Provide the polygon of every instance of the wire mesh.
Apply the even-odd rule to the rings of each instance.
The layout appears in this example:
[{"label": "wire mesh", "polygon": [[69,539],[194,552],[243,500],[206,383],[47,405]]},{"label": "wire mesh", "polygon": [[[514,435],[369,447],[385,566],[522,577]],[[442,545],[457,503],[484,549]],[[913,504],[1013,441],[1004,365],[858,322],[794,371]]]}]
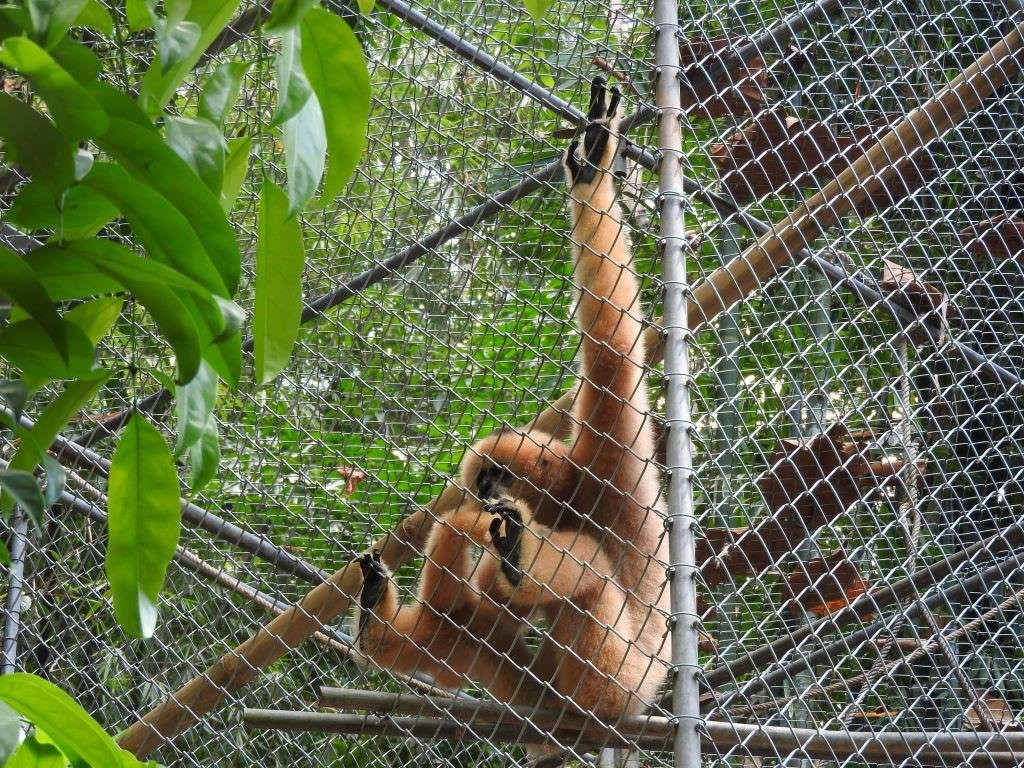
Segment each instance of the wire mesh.
[{"label": "wire mesh", "polygon": [[[1020,170],[1024,86],[1018,76],[900,166],[872,195],[805,246],[818,260],[797,257],[695,335],[690,346],[699,604],[703,762],[727,765],[1009,764],[1024,710],[1020,506],[1023,500],[1020,393],[962,354],[961,345],[1018,377],[1024,353],[1024,179]],[[224,456],[219,477],[193,503],[311,564],[311,578],[337,570],[443,488],[474,441],[498,428],[525,424],[576,381],[580,341],[574,307],[566,193],[556,164],[567,141],[559,135],[598,70],[621,81],[628,114],[653,105],[653,18],[650,2],[556,2],[541,25],[531,22],[518,2],[436,2],[412,7],[382,0],[357,24],[370,66],[374,100],[366,157],[340,200],[305,217],[307,305],[372,269],[373,279],[305,326],[288,370],[268,388],[223,394],[218,415]],[[756,41],[754,55],[686,98],[685,175],[702,190],[737,204],[734,215],[696,195],[686,202],[688,280],[695,286],[754,243],[749,216],[770,224],[829,183],[881,133],[930,99],[1010,30],[1015,5],[971,0],[834,5],[807,23],[791,23],[801,4],[731,2],[685,5],[679,19],[683,85],[697,83],[719,57]],[[113,733],[131,724],[309,590],[312,584],[210,533],[187,526],[162,600],[162,625],[150,642],[132,641],[114,623],[103,571],[103,474],[79,469],[68,490],[96,507],[60,508],[28,543],[16,666],[60,683]],[[358,629],[347,619],[327,626],[154,754],[167,765],[502,765],[529,759],[523,746],[560,725],[486,724],[445,715],[441,703],[351,727],[346,735],[242,727],[241,709],[313,710],[319,686],[448,696],[423,675],[408,679],[359,663],[349,644]],[[171,108],[194,108],[202,76],[220,60],[239,56],[253,62],[228,133],[258,137],[257,171],[283,180],[282,153],[268,136],[276,42],[255,27],[201,67]],[[620,160],[623,218],[633,233],[634,271],[648,321],[662,312],[658,180],[644,161]],[[114,39],[94,41],[115,81],[133,83],[149,64],[151,41],[130,32],[116,7]],[[166,354],[137,309],[129,308],[109,346],[127,362]],[[107,386],[95,413],[74,425],[78,433],[162,386],[127,373]],[[612,732],[643,748],[644,764],[670,764],[670,743],[656,726]],[[563,735],[553,740],[577,760],[626,766],[636,757]],[[248,187],[233,215],[252,267],[257,191]],[[412,602],[424,561],[420,557],[396,572],[401,598]],[[640,123],[628,135],[639,151],[657,148],[656,128]],[[653,413],[665,413],[661,366],[648,372]],[[525,179],[527,192],[498,206],[490,201]],[[525,641],[535,649],[547,630],[531,620]],[[462,694],[493,702],[485,688],[467,683]],[[659,696],[649,712],[667,718],[671,706]],[[916,325],[892,318],[893,305]]]}]

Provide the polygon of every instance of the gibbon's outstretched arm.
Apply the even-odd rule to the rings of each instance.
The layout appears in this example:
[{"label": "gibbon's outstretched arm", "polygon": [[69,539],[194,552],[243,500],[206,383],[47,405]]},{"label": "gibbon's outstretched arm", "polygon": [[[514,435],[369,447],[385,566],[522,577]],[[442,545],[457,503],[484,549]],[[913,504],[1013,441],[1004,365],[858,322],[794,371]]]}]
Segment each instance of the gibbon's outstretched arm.
[{"label": "gibbon's outstretched arm", "polygon": [[[381,667],[403,672],[424,671],[445,685],[460,685],[466,677],[487,688],[498,699],[515,703],[553,703],[545,691],[554,692],[556,701],[610,719],[625,712],[640,712],[652,701],[668,669],[664,617],[668,607],[663,565],[668,558],[658,511],[660,484],[653,462],[654,442],[648,418],[639,283],[632,272],[628,234],[620,218],[611,167],[616,150],[618,93],[598,77],[591,88],[590,123],[564,160],[571,198],[578,322],[583,336],[581,383],[574,413],[580,425],[570,446],[539,431],[506,430],[486,438],[467,453],[461,469],[464,482],[484,504],[470,500],[437,522],[425,550],[427,559],[419,586],[418,603],[401,606],[390,574],[371,556],[360,561],[365,575],[357,617],[360,650]],[[549,625],[536,655],[529,654],[521,638],[526,619],[536,613]],[[483,550],[477,561],[470,556],[474,546]]]},{"label": "gibbon's outstretched arm", "polygon": [[533,657],[523,642],[521,621],[486,596],[484,585],[494,582],[499,560],[491,556],[474,564],[470,555],[471,546],[490,544],[485,537],[490,516],[482,517],[480,507],[472,504],[468,510],[465,506],[436,522],[428,540],[416,604],[400,604],[397,587],[376,551],[358,558],[364,580],[355,610],[356,648],[376,666],[390,672],[409,675],[420,673],[433,677],[441,686],[460,688],[470,679],[488,688],[500,700],[536,704],[545,694],[543,687],[519,671],[530,666]]}]

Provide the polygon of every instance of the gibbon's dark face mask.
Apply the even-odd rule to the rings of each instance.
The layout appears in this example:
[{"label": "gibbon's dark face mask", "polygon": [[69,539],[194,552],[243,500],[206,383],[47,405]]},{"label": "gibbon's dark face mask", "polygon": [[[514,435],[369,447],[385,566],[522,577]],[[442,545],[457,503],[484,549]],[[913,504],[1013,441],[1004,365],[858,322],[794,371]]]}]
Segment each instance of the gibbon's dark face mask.
[{"label": "gibbon's dark face mask", "polygon": [[478,473],[476,478],[477,494],[479,498],[483,500],[496,498],[507,485],[509,478],[508,470],[504,466],[496,465],[487,468]]}]

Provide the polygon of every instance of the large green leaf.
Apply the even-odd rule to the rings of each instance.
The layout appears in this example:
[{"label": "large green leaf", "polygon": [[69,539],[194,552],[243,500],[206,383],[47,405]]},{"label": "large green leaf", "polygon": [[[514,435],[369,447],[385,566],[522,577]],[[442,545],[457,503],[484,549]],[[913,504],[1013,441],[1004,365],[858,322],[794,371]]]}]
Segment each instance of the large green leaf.
[{"label": "large green leaf", "polygon": [[81,13],[87,0],[26,0],[25,4],[28,11],[34,36],[48,48],[58,41]]},{"label": "large green leaf", "polygon": [[66,242],[60,246],[62,250],[90,261],[96,268],[117,281],[128,290],[135,290],[142,282],[168,288],[182,295],[182,299],[190,306],[194,303],[196,309],[195,316],[200,319],[211,341],[232,333],[240,327],[244,317],[240,308],[231,301],[214,295],[204,286],[171,268],[157,262],[141,258],[117,243],[110,241],[93,238],[84,240]]},{"label": "large green leaf", "polygon": [[49,296],[55,301],[73,300],[101,294],[115,293],[121,291],[123,287],[120,283],[101,271],[89,260],[56,244],[48,244],[25,255],[25,259],[45,287]]},{"label": "large green leaf", "polygon": [[113,19],[106,7],[98,0],[87,0],[72,25],[93,29],[105,35],[112,35],[114,28]]},{"label": "large green leaf", "polygon": [[216,417],[211,416],[200,437],[188,450],[191,473],[190,480],[192,489],[197,491],[202,489],[215,476],[219,466],[220,456],[219,435]]},{"label": "large green leaf", "polygon": [[165,120],[168,145],[184,160],[214,194],[219,196],[222,188],[227,150],[226,142],[218,126],[205,118],[169,117]]},{"label": "large green leaf", "polygon": [[341,18],[321,8],[314,8],[306,13],[301,23],[302,47],[301,56],[304,70],[323,111],[330,157],[323,193],[325,199],[333,199],[359,162],[365,143],[370,104],[370,84],[364,56],[357,37]]},{"label": "large green leaf", "polygon": [[282,133],[286,156],[286,168],[288,180],[289,216],[299,213],[313,197],[324,171],[326,163],[327,139],[322,112],[317,95],[311,95],[299,113],[283,124]]},{"label": "large green leaf", "polygon": [[174,555],[180,531],[180,486],[172,454],[164,438],[141,413],[136,412],[132,416],[119,442],[111,463],[108,486],[108,526],[109,538],[106,557],[106,569],[112,592],[115,614],[122,627],[131,635],[142,638],[149,637],[156,627],[158,599],[168,565]]},{"label": "large green leaf", "polygon": [[[216,293],[226,296],[233,295],[237,289],[241,271],[239,247],[229,220],[220,205],[219,190],[211,191],[182,158],[163,142],[158,133],[121,117],[111,117],[109,131],[96,143],[123,165],[133,177],[149,185],[176,208],[185,219],[185,223],[198,238],[202,246],[193,258],[198,269],[200,257],[205,255],[218,274],[220,286],[189,273]],[[203,273],[209,272],[204,266]]]},{"label": "large green leaf", "polygon": [[76,768],[88,766],[92,768],[114,768],[124,765],[124,753],[83,708],[62,690],[53,684],[34,675],[23,673],[16,673],[0,677],[0,698],[46,734]]},{"label": "large green leaf", "polygon": [[231,18],[240,4],[240,0],[193,0],[184,21],[196,24],[202,32],[191,51],[166,71],[158,55],[143,78],[139,94],[140,103],[151,116],[156,116],[167,103],[203,52],[218,35]]},{"label": "large green leaf", "polygon": [[[151,187],[130,177],[119,166],[97,162],[82,183],[94,189],[116,205],[131,225],[139,241],[153,259],[170,266],[199,283],[212,292],[227,295],[223,280],[211,261],[188,219],[164,197]],[[207,192],[204,185],[197,184]],[[217,202],[218,213],[222,212]]]},{"label": "large green leaf", "polygon": [[297,336],[301,318],[302,300],[302,276],[304,255],[301,226],[297,216],[289,215],[289,205],[285,192],[265,178],[260,199],[253,325],[254,352],[257,383],[264,384],[273,379],[286,366]]},{"label": "large green leaf", "polygon": [[0,379],[0,399],[13,413],[15,419],[21,418],[20,417],[28,398],[28,390],[24,383],[20,380]]},{"label": "large green leaf", "polygon": [[0,484],[5,498],[11,499],[13,504],[17,504],[39,531],[42,527],[45,502],[40,486],[31,472],[7,469],[0,471]]},{"label": "large green leaf", "polygon": [[228,155],[225,166],[224,178],[221,195],[221,204],[226,213],[231,211],[247,175],[252,143],[251,137],[245,136],[228,141]]},{"label": "large green leaf", "polygon": [[0,295],[5,295],[37,321],[47,333],[56,348],[66,353],[68,343],[65,327],[42,283],[28,264],[19,256],[0,245]]},{"label": "large green leaf", "polygon": [[11,759],[3,768],[64,768],[68,765],[68,761],[55,745],[40,742],[35,736],[29,736],[21,744]]},{"label": "large green leaf", "polygon": [[18,745],[20,738],[20,721],[18,715],[4,703],[0,702],[0,765],[4,765],[14,752]]},{"label": "large green leaf", "polygon": [[309,9],[319,4],[319,0],[274,0],[270,16],[264,25],[264,29],[267,34],[277,34],[295,28]]},{"label": "large green leaf", "polygon": [[165,74],[187,59],[194,53],[202,35],[202,28],[194,22],[186,20],[172,21],[157,17],[154,21],[154,26],[156,33],[158,53],[158,59],[161,64],[161,74]]},{"label": "large green leaf", "polygon": [[32,177],[47,185],[56,195],[72,184],[74,177],[73,144],[60,134],[50,121],[23,102],[0,91],[0,136],[5,140],[4,149],[10,164],[17,163],[26,169]]},{"label": "large green leaf", "polygon": [[30,376],[53,380],[72,379],[92,374],[95,364],[95,350],[81,329],[65,321],[61,321],[67,340],[66,348],[60,349],[54,344],[48,333],[39,322],[32,318],[8,324],[0,334],[0,354],[12,364]]},{"label": "large green leaf", "polygon": [[29,230],[44,229],[52,230],[60,239],[73,239],[91,236],[118,216],[119,211],[109,200],[88,187],[77,185],[70,188],[63,197],[62,206],[58,207],[52,193],[44,183],[33,180],[21,188],[12,205],[8,218],[13,223]]},{"label": "large green leaf", "polygon": [[[93,299],[79,304],[65,313],[64,317],[66,321],[80,328],[94,346],[107,335],[120,315],[124,302],[121,297],[106,297]],[[22,378],[28,390],[35,391],[46,384],[47,380],[26,376]]]},{"label": "large green leaf", "polygon": [[47,52],[27,38],[8,38],[0,51],[0,61],[28,78],[36,92],[44,99],[57,127],[71,139],[76,141],[101,134],[107,129],[107,115],[91,93],[85,88]]},{"label": "large green leaf", "polygon": [[217,400],[218,380],[216,372],[204,361],[195,377],[189,383],[175,387],[178,430],[178,438],[175,448],[175,454],[179,456],[201,438],[209,423]]},{"label": "large green leaf", "polygon": [[278,90],[277,107],[272,119],[272,125],[278,125],[292,118],[300,111],[312,94],[312,89],[302,67],[301,54],[301,37],[298,29],[290,29],[283,34],[282,49],[275,62],[276,76]]},{"label": "large green leaf", "polygon": [[101,69],[101,63],[98,57],[93,51],[77,41],[69,37],[64,37],[49,53],[77,82],[88,88],[94,83]]},{"label": "large green leaf", "polygon": [[[30,471],[36,467],[57,436],[71,420],[94,397],[96,393],[110,378],[110,372],[104,372],[98,376],[79,379],[69,382],[61,393],[46,408],[37,420],[31,430],[19,432],[21,443],[8,465],[11,470]],[[12,505],[11,500],[5,496],[2,502],[2,510],[7,513]]]},{"label": "large green leaf", "polygon": [[524,0],[524,5],[532,17],[536,22],[540,22],[543,18],[552,4],[553,0]]},{"label": "large green leaf", "polygon": [[198,112],[199,116],[208,120],[219,126],[223,124],[235,103],[246,73],[252,63],[248,61],[231,61],[219,66],[210,77],[206,79],[200,98]]}]

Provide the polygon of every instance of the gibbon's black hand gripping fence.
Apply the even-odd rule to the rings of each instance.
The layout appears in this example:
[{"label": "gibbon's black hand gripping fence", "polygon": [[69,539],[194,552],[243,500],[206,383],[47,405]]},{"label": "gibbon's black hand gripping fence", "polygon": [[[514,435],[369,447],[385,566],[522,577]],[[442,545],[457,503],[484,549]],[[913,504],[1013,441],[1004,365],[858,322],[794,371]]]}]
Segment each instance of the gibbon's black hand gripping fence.
[{"label": "gibbon's black hand gripping fence", "polygon": [[[102,536],[106,445],[118,417],[95,419],[54,447],[76,473],[44,545],[16,532],[5,614],[5,669],[32,669],[62,682],[134,751],[180,765],[303,763],[390,765],[415,759],[443,765],[520,763],[546,743],[548,763],[582,759],[604,765],[645,763],[694,765],[698,755],[738,766],[746,759],[864,764],[1015,764],[1022,699],[1020,463],[1021,235],[1019,20],[997,3],[941,2],[909,6],[725,3],[704,11],[659,4],[555,5],[542,25],[523,23],[520,6],[505,3],[412,5],[385,0],[361,24],[377,98],[366,161],[338,206],[306,220],[318,246],[309,256],[307,326],[289,372],[264,394],[244,392],[224,404],[224,479],[182,506],[188,525],[169,584],[161,633],[147,648],[125,645],[109,617],[95,544]],[[528,423],[561,437],[572,432],[577,318],[570,307],[569,240],[555,116],[585,125],[583,85],[603,67],[624,74],[631,123],[621,196],[646,313],[662,318],[646,329],[651,409],[665,415],[657,462],[667,467],[671,581],[681,599],[666,610],[676,639],[674,700],[627,719],[600,721],[565,696],[542,711],[496,701],[483,684],[459,694],[431,688],[426,669],[366,669],[351,649],[353,626],[334,622],[361,590],[359,568],[338,568],[449,479],[472,442],[500,425]],[[275,44],[261,36],[257,6],[250,4],[209,52],[204,68],[235,51],[254,60],[236,129],[263,121]],[[431,529],[464,500],[455,483],[378,542],[384,562],[396,566],[424,553]],[[165,402],[154,389],[105,392],[101,415]],[[320,703],[341,713],[304,712],[312,683],[346,686]],[[124,79],[145,56],[147,42],[125,36]],[[418,569],[399,571],[403,601],[414,597]],[[143,327],[132,325],[135,344],[156,354]],[[527,633],[527,646],[551,632],[541,624]],[[430,695],[384,694],[393,684]]]}]

